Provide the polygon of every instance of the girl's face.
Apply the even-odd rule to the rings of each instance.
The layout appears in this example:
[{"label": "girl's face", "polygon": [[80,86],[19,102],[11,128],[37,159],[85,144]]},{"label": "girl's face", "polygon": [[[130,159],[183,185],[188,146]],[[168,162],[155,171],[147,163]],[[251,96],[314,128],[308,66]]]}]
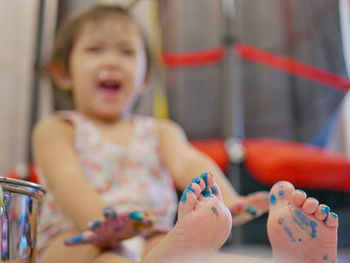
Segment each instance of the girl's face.
[{"label": "girl's face", "polygon": [[74,103],[77,111],[89,118],[109,121],[121,118],[130,112],[133,105],[137,97],[143,89],[145,84],[146,64],[146,57],[143,40],[140,32],[134,23],[127,18],[121,16],[119,17],[108,18],[98,23],[88,23],[82,29],[76,41],[71,54],[68,78],[69,84],[73,90]]}]

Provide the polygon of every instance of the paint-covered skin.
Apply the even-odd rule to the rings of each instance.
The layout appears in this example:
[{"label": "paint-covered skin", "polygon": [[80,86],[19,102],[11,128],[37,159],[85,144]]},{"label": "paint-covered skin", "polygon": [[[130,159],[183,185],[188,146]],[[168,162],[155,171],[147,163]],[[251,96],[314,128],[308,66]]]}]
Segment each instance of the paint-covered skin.
[{"label": "paint-covered skin", "polygon": [[104,219],[93,221],[88,224],[88,230],[66,240],[65,239],[65,244],[69,246],[84,244],[91,244],[104,249],[117,247],[122,240],[128,239],[137,235],[142,234],[142,231],[151,229],[155,222],[155,218],[151,212],[133,211],[129,213],[122,213],[118,214],[116,210],[110,206],[104,209],[103,213]]},{"label": "paint-covered skin", "polygon": [[170,233],[168,240],[178,239],[182,242],[175,241],[176,246],[171,245],[169,248],[172,254],[181,256],[184,253],[195,253],[201,251],[207,252],[216,250],[224,244],[231,230],[232,222],[230,212],[227,207],[223,203],[219,187],[215,184],[213,176],[209,173],[204,172],[198,177],[193,178],[188,187],[184,190],[179,203],[178,216],[178,220],[174,228]]},{"label": "paint-covered skin", "polygon": [[310,263],[327,262],[331,263],[336,262],[337,252],[337,238],[338,218],[336,214],[332,212],[329,207],[323,204],[319,204],[318,200],[311,197],[307,197],[305,192],[299,190],[295,190],[293,185],[288,182],[279,182],[273,186],[270,192],[270,209],[268,221],[268,232],[273,252],[274,262],[295,263],[303,262],[304,263]]},{"label": "paint-covered skin", "polygon": [[234,225],[238,225],[246,223],[246,222],[258,217],[267,212],[269,207],[269,193],[266,191],[259,191],[246,196],[244,196],[237,198],[236,203],[230,209],[232,216]]}]

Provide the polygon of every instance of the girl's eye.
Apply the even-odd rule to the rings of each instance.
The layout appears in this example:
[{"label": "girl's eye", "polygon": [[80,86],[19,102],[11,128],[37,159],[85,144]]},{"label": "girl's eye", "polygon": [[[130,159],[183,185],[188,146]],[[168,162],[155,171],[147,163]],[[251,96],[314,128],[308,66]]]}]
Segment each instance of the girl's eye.
[{"label": "girl's eye", "polygon": [[131,56],[135,54],[135,50],[133,49],[123,49],[121,50],[122,54],[129,56]]},{"label": "girl's eye", "polygon": [[91,46],[92,47],[87,47],[86,50],[88,53],[97,53],[101,51],[103,49],[99,47]]}]

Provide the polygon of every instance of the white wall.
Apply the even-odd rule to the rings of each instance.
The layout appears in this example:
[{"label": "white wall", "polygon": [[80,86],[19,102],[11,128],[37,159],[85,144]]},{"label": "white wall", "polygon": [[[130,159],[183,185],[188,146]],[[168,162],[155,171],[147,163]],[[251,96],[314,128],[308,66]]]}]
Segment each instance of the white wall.
[{"label": "white wall", "polygon": [[12,168],[17,163],[21,161],[25,161],[27,150],[28,138],[31,89],[33,74],[34,49],[36,34],[35,35],[38,6],[38,0],[12,0],[10,1],[0,1],[0,89],[1,93],[0,100],[0,175]]}]

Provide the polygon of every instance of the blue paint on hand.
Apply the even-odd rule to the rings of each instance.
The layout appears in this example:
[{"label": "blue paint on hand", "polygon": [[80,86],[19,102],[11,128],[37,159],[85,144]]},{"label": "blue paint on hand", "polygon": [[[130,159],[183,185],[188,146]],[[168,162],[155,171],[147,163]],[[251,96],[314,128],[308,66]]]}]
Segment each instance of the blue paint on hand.
[{"label": "blue paint on hand", "polygon": [[136,221],[141,222],[143,221],[144,214],[141,212],[137,210],[134,211],[129,214],[129,216],[130,218]]},{"label": "blue paint on hand", "polygon": [[91,229],[94,230],[95,230],[101,226],[101,221],[97,220],[92,222],[92,226]]},{"label": "blue paint on hand", "polygon": [[279,196],[283,196],[285,193],[285,191],[283,190],[279,190],[278,194]]},{"label": "blue paint on hand", "polygon": [[277,200],[276,196],[273,194],[271,194],[270,197],[270,203],[274,205],[276,204]]},{"label": "blue paint on hand", "polygon": [[107,206],[109,207],[104,208],[103,213],[104,217],[107,218],[113,218],[113,219],[117,218],[117,213],[113,207],[111,206]]},{"label": "blue paint on hand", "polygon": [[257,215],[257,211],[255,207],[251,205],[248,205],[246,209],[246,212],[250,214],[254,217]]},{"label": "blue paint on hand", "polygon": [[85,242],[83,241],[85,240],[83,235],[81,234],[78,235],[71,238],[66,239],[65,242],[67,244],[73,244]]}]

